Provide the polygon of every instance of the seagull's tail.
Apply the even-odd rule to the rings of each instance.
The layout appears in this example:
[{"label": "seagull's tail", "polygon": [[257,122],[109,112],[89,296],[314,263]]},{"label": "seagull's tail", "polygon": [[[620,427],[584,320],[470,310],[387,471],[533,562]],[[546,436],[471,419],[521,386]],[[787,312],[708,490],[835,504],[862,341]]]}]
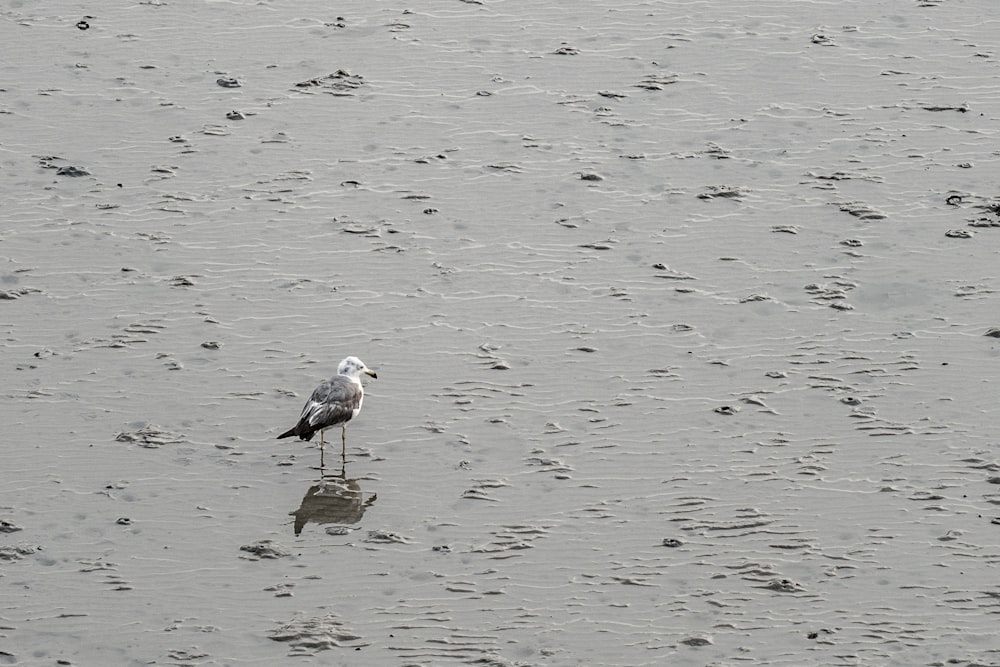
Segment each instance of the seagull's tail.
[{"label": "seagull's tail", "polygon": [[282,439],[287,437],[296,436],[305,441],[310,441],[316,431],[308,428],[304,429],[300,428],[301,424],[297,424],[297,425],[278,436],[276,439]]}]

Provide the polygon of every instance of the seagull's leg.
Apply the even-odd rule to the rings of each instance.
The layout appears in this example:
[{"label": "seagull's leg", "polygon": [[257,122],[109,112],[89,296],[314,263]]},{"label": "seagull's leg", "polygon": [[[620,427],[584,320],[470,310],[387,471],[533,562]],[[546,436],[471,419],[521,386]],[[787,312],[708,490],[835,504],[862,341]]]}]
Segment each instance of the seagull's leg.
[{"label": "seagull's leg", "polygon": [[342,458],[346,458],[346,424],[342,428]]},{"label": "seagull's leg", "polygon": [[325,442],[324,435],[324,431],[321,430],[321,463],[320,467],[321,471],[321,475],[324,467]]}]

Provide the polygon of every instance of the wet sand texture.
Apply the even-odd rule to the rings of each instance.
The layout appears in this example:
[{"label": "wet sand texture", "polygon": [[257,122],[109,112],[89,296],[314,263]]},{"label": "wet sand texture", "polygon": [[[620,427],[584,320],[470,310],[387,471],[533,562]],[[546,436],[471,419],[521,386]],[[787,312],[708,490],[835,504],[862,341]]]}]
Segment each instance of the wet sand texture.
[{"label": "wet sand texture", "polygon": [[[5,2],[0,9],[0,307],[3,439],[0,484],[0,665],[285,665],[291,655],[329,665],[1000,665],[1000,464],[997,460],[1000,236],[995,2],[537,2],[430,0],[423,2],[151,2],[135,3]],[[347,462],[329,452],[322,478],[316,444],[274,438],[296,418],[309,391],[347,355],[359,355],[379,374],[349,430]]]}]

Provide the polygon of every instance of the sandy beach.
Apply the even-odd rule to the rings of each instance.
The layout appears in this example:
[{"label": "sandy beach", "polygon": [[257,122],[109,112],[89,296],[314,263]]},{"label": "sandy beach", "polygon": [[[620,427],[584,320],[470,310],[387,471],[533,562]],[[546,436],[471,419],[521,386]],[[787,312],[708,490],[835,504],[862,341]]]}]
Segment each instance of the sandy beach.
[{"label": "sandy beach", "polygon": [[[15,0],[0,7],[0,193],[0,420],[0,665],[146,665],[831,666],[1000,666],[1000,471],[996,385],[1000,372],[1000,109],[996,6],[986,0],[563,3],[508,0],[181,2],[158,0],[121,5]],[[276,437],[294,424],[310,391],[351,354],[375,370],[341,460],[340,427],[327,431],[327,446]]]}]

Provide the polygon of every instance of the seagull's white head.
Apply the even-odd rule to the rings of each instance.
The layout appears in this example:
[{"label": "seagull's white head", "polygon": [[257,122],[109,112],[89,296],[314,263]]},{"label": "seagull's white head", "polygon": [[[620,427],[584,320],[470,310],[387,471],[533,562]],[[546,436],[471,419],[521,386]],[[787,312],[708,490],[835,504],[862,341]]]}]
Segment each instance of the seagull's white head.
[{"label": "seagull's white head", "polygon": [[357,379],[363,373],[377,379],[377,374],[366,366],[360,359],[354,356],[349,356],[340,362],[337,371],[338,374]]}]

